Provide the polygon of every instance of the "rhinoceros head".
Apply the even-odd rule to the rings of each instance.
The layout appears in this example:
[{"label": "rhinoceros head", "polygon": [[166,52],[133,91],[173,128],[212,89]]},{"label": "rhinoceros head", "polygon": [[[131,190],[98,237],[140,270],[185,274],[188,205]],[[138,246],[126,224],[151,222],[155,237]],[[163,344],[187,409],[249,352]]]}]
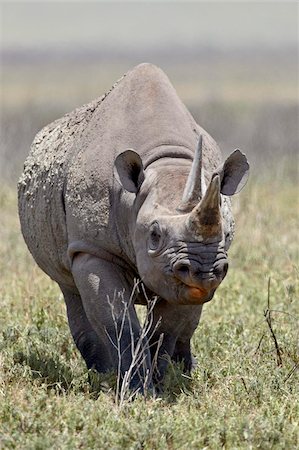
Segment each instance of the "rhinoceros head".
[{"label": "rhinoceros head", "polygon": [[132,237],[138,271],[145,285],[155,293],[168,301],[183,304],[200,304],[211,300],[216,289],[226,275],[228,267],[227,252],[233,237],[234,226],[229,197],[240,191],[246,183],[249,172],[249,165],[244,154],[237,149],[230,155],[219,169],[215,171],[206,186],[202,166],[202,137],[200,137],[191,168],[187,161],[166,159],[158,161],[145,170],[139,155],[132,150],[126,150],[116,158],[115,164],[119,179],[124,189],[136,195],[133,210]]}]

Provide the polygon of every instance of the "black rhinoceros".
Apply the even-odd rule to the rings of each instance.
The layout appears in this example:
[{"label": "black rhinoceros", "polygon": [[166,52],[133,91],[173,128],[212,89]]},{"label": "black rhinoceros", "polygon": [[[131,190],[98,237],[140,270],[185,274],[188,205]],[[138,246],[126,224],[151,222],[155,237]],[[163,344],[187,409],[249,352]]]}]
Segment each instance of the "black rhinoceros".
[{"label": "black rhinoceros", "polygon": [[212,298],[228,269],[227,252],[233,237],[234,224],[229,197],[239,191],[245,185],[249,171],[249,166],[245,156],[237,149],[222,163],[218,146],[208,133],[197,124],[179,98],[163,71],[151,64],[141,64],[125,75],[106,95],[68,114],[42,129],[35,138],[18,186],[19,194],[19,211],[22,230],[27,245],[38,265],[59,284],[65,299],[69,324],[73,338],[88,367],[104,372],[119,368],[123,377],[132,365],[132,348],[139,338],[141,328],[133,303],[145,303],[145,291],[141,289],[129,302],[135,278],[142,279],[148,296],[158,296],[154,309],[150,343],[145,340],[140,348],[144,354],[142,362],[132,373],[130,386],[134,391],[151,385],[151,363],[156,344],[161,335],[157,368],[154,381],[163,379],[168,359],[182,361],[187,372],[192,366],[190,340],[198,324],[203,304]]}]

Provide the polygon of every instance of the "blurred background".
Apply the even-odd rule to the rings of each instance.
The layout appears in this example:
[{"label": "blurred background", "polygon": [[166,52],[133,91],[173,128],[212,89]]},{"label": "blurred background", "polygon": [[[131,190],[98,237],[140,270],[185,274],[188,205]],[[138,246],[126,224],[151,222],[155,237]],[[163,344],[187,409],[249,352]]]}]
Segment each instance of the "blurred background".
[{"label": "blurred background", "polygon": [[69,111],[105,93],[117,79],[136,64],[147,61],[158,65],[167,73],[178,93],[199,123],[217,140],[225,155],[237,147],[246,152],[253,166],[253,173],[267,174],[269,178],[276,176],[292,178],[297,177],[298,119],[298,4],[287,2],[129,2],[123,1],[87,2],[24,2],[1,2],[1,136],[0,175],[4,184],[14,184],[22,171],[23,163],[35,134],[45,125]]}]

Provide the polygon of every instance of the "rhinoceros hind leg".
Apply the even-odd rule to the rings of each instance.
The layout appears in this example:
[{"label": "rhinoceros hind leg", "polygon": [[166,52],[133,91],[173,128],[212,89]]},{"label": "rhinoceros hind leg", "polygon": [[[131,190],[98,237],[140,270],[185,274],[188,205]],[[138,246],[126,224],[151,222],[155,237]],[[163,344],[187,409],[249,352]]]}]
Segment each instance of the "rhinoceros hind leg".
[{"label": "rhinoceros hind leg", "polygon": [[77,347],[85,361],[88,369],[92,368],[101,373],[107,372],[113,369],[109,355],[104,345],[88,320],[82,304],[82,301],[79,293],[75,293],[61,286],[64,297],[66,303],[68,320],[72,336]]}]

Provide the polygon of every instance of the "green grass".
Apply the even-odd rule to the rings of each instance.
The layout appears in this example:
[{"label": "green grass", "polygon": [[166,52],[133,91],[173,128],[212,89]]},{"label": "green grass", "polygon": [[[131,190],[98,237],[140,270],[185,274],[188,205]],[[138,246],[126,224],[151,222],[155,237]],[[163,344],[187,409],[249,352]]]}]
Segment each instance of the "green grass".
[{"label": "green grass", "polygon": [[[296,183],[272,172],[268,177],[251,179],[250,183],[235,201],[237,232],[230,254],[231,267],[228,275],[211,303],[205,306],[201,322],[193,340],[193,347],[199,365],[190,378],[182,376],[179,367],[173,366],[169,369],[164,393],[161,397],[145,401],[141,398],[126,404],[120,411],[115,404],[115,379],[89,374],[70,337],[62,296],[57,286],[38,269],[29,254],[21,237],[17,218],[15,193],[10,189],[2,189],[0,196],[1,217],[0,226],[1,273],[0,324],[0,447],[27,449],[67,448],[122,449],[173,449],[224,448],[296,449],[299,444],[299,412],[298,253],[297,240],[298,222],[298,191]],[[278,365],[274,340],[264,316],[269,296],[271,320],[283,363]],[[268,293],[268,279],[272,279]]]}]

